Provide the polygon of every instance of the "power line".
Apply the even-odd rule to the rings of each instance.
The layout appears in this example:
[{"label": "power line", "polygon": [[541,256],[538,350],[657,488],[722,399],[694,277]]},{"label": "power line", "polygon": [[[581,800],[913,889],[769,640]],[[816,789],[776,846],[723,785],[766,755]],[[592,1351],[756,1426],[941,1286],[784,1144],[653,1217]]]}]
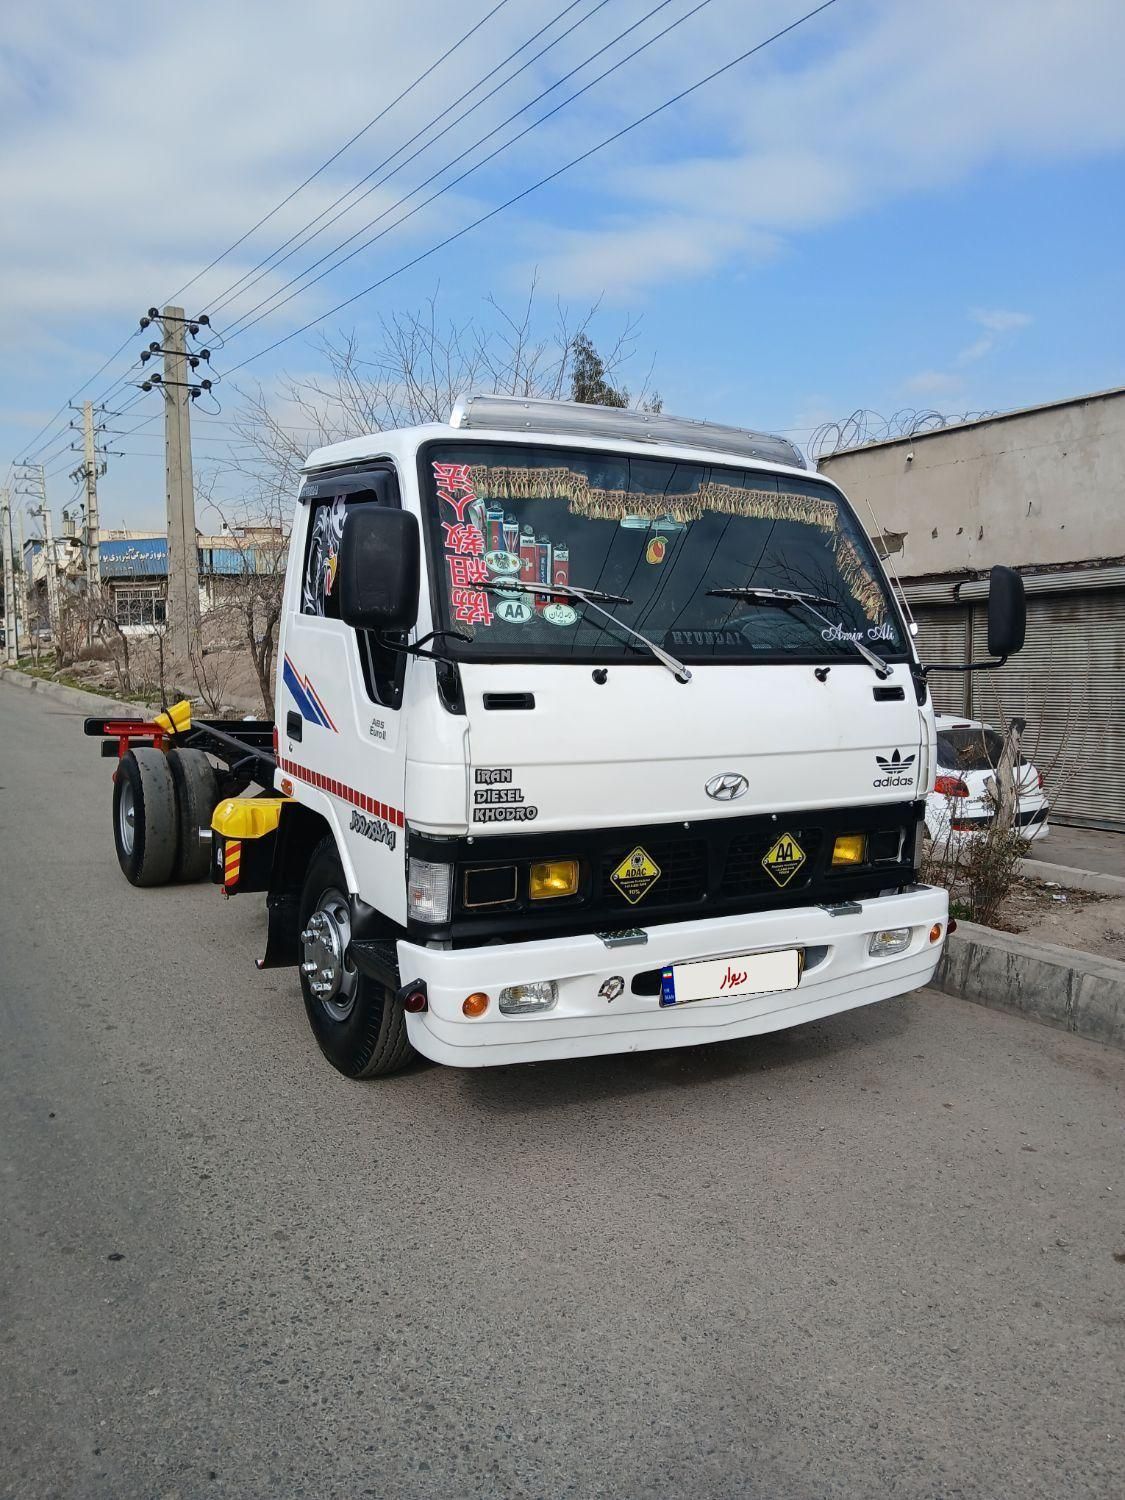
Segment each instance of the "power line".
[{"label": "power line", "polygon": [[[29,441],[33,444],[45,433],[54,426],[60,416],[66,412],[72,402],[88,388],[122,353],[136,334],[134,329],[126,338],[85,383],[69,396],[54,414],[32,437]],[[27,459],[34,459],[37,453],[52,440],[48,439],[48,442],[40,445],[40,449],[25,452]]]},{"label": "power line", "polygon": [[[232,339],[280,308],[414,216],[604,80],[708,5],[712,0],[698,0],[697,4],[514,135],[377,234],[366,240],[318,275],[298,286],[303,278],[412,197],[558,87],[670,4],[673,0],[660,0],[648,12],[467,148],[435,171],[426,179],[373,219],[355,231],[331,251],[327,252],[233,323],[227,333]],[[288,297],[273,301],[290,287],[295,288]]]},{"label": "power line", "polygon": [[[235,249],[306,187],[478,31],[506,4],[508,0],[497,0],[490,10],[369,121],[268,213],[175,293],[165,300],[165,304],[175,301],[178,296]],[[114,363],[138,332],[134,329],[118,347],[88,379],[76,390],[29,440],[31,446],[51,431],[70,405]],[[103,402],[127,383],[123,375],[97,399]],[[48,437],[47,441],[25,451],[25,458],[33,459],[54,440]]]},{"label": "power line", "polygon": [[489,211],[417,255],[396,269],[305,324],[259,350],[226,372],[228,376],[334,315],[492,219],[512,206],[683,100],[832,7],[838,0],[824,0],[820,4],[679,92]]},{"label": "power line", "polygon": [[183,293],[280,211],[380,120],[477,32],[506,4],[508,0],[499,0],[489,11],[335,152],[324,161],[302,182],[226,249],[179,289],[164,300],[162,305],[175,304]]},{"label": "power line", "polygon": [[[576,30],[607,4],[610,0],[600,0],[587,12],[434,136],[337,214],[311,233],[305,233],[328,215],[441,120],[583,1],[572,0],[567,6],[460,95],[311,220],[304,225],[206,307],[206,311],[220,311],[262,279],[269,269],[275,269],[348,213],[423,152],[431,147],[471,113],[478,109],[519,75]],[[279,254],[291,244],[293,248],[284,255]]]}]

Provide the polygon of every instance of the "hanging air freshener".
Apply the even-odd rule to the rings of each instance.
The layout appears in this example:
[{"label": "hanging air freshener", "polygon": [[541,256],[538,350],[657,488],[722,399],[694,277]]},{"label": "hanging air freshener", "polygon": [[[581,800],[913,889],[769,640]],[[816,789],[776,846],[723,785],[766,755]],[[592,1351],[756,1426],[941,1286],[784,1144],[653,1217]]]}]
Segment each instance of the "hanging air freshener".
[{"label": "hanging air freshener", "polygon": [[659,564],[664,561],[667,550],[667,544],[663,537],[656,536],[650,539],[646,547],[645,558],[649,564]]}]

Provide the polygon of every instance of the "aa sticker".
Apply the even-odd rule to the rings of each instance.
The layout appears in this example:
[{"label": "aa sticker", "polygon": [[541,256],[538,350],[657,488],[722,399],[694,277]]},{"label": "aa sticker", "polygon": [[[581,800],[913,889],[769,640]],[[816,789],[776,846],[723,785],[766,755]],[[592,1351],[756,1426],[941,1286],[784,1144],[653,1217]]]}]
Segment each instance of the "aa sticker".
[{"label": "aa sticker", "polygon": [[781,887],[786,886],[806,861],[806,855],[792,835],[782,834],[762,859],[762,864],[773,880]]},{"label": "aa sticker", "polygon": [[611,881],[632,905],[641,900],[660,876],[661,870],[643,848],[637,846],[619,865],[611,874]]}]

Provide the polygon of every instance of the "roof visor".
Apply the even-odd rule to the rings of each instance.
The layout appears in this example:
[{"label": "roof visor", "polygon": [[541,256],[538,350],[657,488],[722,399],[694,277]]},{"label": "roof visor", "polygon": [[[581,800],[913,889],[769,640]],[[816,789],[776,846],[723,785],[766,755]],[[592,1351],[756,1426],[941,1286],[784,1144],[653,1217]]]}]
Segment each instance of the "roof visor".
[{"label": "roof visor", "polygon": [[803,469],[807,467],[799,449],[785,438],[702,421],[649,412],[551,400],[490,395],[468,395],[457,400],[450,417],[450,426],[462,430],[536,433],[632,441],[704,449]]}]

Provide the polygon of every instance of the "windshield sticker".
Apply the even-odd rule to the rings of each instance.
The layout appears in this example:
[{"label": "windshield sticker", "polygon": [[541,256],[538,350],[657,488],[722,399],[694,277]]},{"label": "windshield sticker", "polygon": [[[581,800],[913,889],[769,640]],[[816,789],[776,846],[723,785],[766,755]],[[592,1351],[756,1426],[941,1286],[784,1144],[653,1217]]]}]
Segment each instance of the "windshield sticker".
[{"label": "windshield sticker", "polygon": [[821,630],[820,635],[825,642],[832,643],[847,641],[853,643],[861,641],[865,638],[871,641],[883,641],[893,643],[897,640],[895,629],[890,621],[883,621],[865,630],[846,630],[842,623],[838,622]]},{"label": "windshield sticker", "polygon": [[792,835],[782,834],[762,859],[762,865],[778,886],[783,887],[789,883],[806,861],[806,855]]},{"label": "windshield sticker", "polygon": [[655,536],[648,542],[645,553],[646,562],[650,564],[659,564],[664,561],[667,550],[667,544],[663,537]]},{"label": "windshield sticker", "polygon": [[554,625],[564,627],[574,626],[578,619],[578,611],[569,605],[557,603],[546,603],[542,609],[542,616],[545,621]]},{"label": "windshield sticker", "polygon": [[524,624],[534,618],[535,612],[530,595],[523,594],[514,597],[501,599],[495,606],[495,617],[508,624]]},{"label": "windshield sticker", "polygon": [[617,867],[610,876],[611,881],[630,904],[636,904],[645,896],[661,875],[661,869],[644,849],[638,845]]},{"label": "windshield sticker", "polygon": [[456,518],[455,522],[442,521],[445,538],[445,553],[449,576],[450,610],[457,623],[489,626],[493,619],[488,595],[479,585],[489,582],[490,574],[484,556],[486,550],[484,534],[477,520],[480,510],[468,464],[435,462],[432,466],[439,501],[449,505]]}]

